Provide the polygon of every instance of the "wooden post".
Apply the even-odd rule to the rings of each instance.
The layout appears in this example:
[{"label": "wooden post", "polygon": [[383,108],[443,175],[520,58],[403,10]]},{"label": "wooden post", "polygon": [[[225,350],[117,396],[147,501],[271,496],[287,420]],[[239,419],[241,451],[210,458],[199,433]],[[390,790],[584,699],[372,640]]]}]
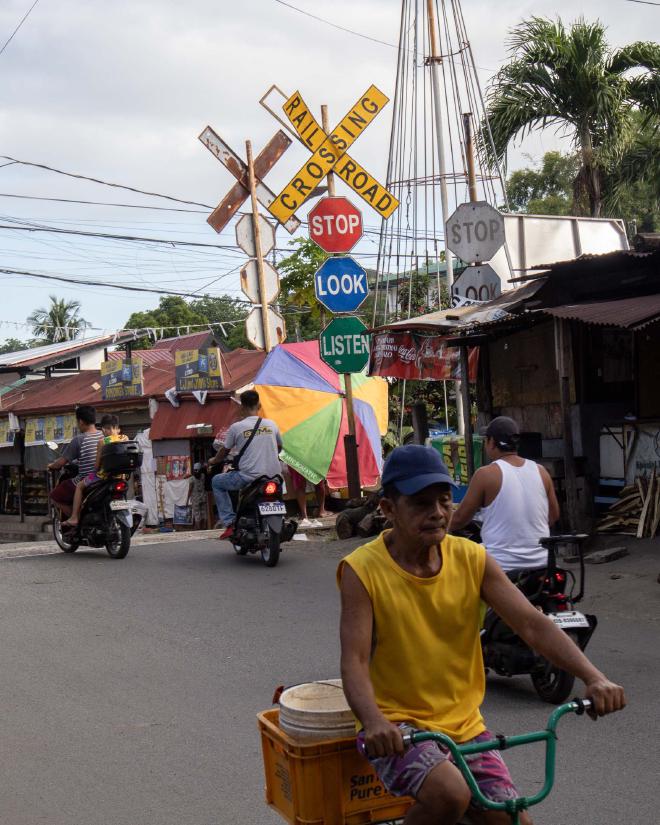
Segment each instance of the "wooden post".
[{"label": "wooden post", "polygon": [[252,212],[253,234],[255,246],[255,254],[257,266],[259,290],[260,310],[264,344],[264,349],[268,354],[271,350],[270,334],[268,320],[268,305],[266,301],[266,297],[263,254],[262,253],[258,206],[256,191],[256,181],[251,141],[247,140],[246,147],[247,163]]},{"label": "wooden post", "polygon": [[470,203],[478,201],[474,156],[474,150],[471,123],[471,113],[463,113],[463,123],[465,139],[465,147],[467,166]]},{"label": "wooden post", "polygon": [[464,345],[460,345],[460,351],[461,373],[462,377],[461,384],[461,391],[463,402],[464,428],[464,436],[466,456],[466,464],[468,480],[472,478],[474,471],[473,436],[469,387],[469,362],[468,347]]},{"label": "wooden post", "polygon": [[563,432],[564,452],[564,481],[566,496],[566,505],[570,531],[577,531],[579,518],[578,512],[577,487],[570,399],[570,378],[572,359],[572,343],[569,322],[563,319],[554,318],[556,358],[559,384]]},{"label": "wooden post", "polygon": [[[469,356],[468,347],[463,345],[460,349],[461,375],[461,388],[464,436],[466,456],[466,464],[468,479],[470,480],[474,473],[473,431],[471,417],[471,408],[469,386]],[[471,123],[471,114],[466,112],[463,116],[464,137],[467,165],[470,202],[478,201],[476,181]]]},{"label": "wooden post", "polygon": [[[349,498],[361,498],[361,484],[357,448],[355,418],[351,373],[346,373],[344,377],[346,400],[348,435],[344,436],[344,444],[348,483]],[[321,109],[323,131],[328,135],[331,131],[329,122],[328,107],[324,104]],[[327,176],[328,196],[335,197],[335,182],[333,172],[329,172]]]}]

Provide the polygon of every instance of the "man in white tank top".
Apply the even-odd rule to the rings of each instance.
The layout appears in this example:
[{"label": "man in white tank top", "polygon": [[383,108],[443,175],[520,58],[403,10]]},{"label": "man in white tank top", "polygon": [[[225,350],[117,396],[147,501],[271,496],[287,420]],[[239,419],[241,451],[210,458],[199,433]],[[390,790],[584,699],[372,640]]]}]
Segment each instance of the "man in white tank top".
[{"label": "man in white tank top", "polygon": [[485,430],[485,451],[491,463],[478,469],[475,473],[464,498],[452,517],[451,531],[463,528],[478,513],[483,522],[481,531],[482,541],[488,552],[505,571],[540,568],[547,563],[547,551],[538,542],[543,537],[549,535],[550,528],[558,519],[560,512],[552,481],[546,469],[533,461],[518,456],[519,427],[513,419],[506,417],[496,417]]}]

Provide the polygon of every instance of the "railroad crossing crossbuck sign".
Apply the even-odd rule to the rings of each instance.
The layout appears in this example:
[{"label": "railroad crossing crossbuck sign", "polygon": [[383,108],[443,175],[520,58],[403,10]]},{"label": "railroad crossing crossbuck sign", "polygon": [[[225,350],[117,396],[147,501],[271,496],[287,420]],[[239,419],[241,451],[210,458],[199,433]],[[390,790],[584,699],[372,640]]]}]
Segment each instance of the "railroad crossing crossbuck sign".
[{"label": "railroad crossing crossbuck sign", "polygon": [[[199,139],[236,178],[237,182],[206,220],[219,234],[241,206],[250,196],[247,165],[220,137],[211,127],[207,126],[203,132],[199,135]],[[283,131],[279,130],[254,160],[257,197],[264,207],[268,208],[276,196],[261,180],[274,165],[291,144],[291,140]],[[300,227],[300,221],[292,212],[287,220],[281,222],[290,235]]]},{"label": "railroad crossing crossbuck sign", "polygon": [[383,218],[387,218],[400,206],[395,197],[383,187],[367,172],[347,155],[348,149],[382,110],[389,100],[374,84],[361,97],[330,134],[326,134],[313,117],[298,92],[291,96],[284,105],[284,112],[304,142],[313,152],[311,157],[267,208],[282,224],[290,219],[296,210],[331,171],[335,171],[350,187],[373,207]]},{"label": "railroad crossing crossbuck sign", "polygon": [[320,351],[321,359],[337,372],[343,374],[361,372],[366,366],[369,360],[369,337],[366,326],[357,317],[351,316],[334,318],[320,334]]}]

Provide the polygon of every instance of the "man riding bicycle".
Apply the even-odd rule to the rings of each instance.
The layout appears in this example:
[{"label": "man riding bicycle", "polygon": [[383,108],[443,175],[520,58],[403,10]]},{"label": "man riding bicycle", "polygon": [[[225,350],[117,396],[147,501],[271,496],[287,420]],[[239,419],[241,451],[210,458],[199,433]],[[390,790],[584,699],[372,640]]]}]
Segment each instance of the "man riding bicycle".
[{"label": "man riding bicycle", "polygon": [[[480,712],[486,686],[479,636],[483,598],[535,651],[585,682],[585,695],[593,700],[593,715],[603,715],[625,707],[624,691],[595,668],[574,643],[545,616],[533,608],[481,546],[466,539],[448,535],[452,514],[452,480],[438,453],[430,447],[411,445],[394,449],[384,466],[381,508],[393,527],[342,560],[337,573],[341,592],[341,668],[345,694],[362,728],[357,739],[388,791],[396,795],[411,795],[416,801],[406,816],[405,825],[456,825],[468,810],[472,822],[487,825],[505,825],[507,814],[478,809],[461,774],[438,743],[426,741],[404,750],[402,734],[417,729],[443,732],[459,743],[491,738]],[[469,764],[480,788],[487,797],[499,802],[519,796],[498,750],[476,755]],[[521,825],[532,825],[528,813],[521,815]]]}]

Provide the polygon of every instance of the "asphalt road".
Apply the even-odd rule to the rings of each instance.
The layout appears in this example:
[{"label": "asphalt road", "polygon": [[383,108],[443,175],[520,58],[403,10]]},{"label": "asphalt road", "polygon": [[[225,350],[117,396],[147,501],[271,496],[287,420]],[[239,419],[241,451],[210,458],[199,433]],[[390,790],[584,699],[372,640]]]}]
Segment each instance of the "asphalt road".
[{"label": "asphalt road", "polygon": [[[0,624],[2,635],[0,677],[0,824],[5,825],[270,825],[284,821],[263,806],[260,747],[255,724],[255,712],[269,706],[274,686],[338,675],[337,598],[333,575],[338,558],[355,543],[290,545],[277,569],[266,569],[255,557],[237,558],[228,546],[210,540],[135,547],[125,561],[113,561],[99,551],[0,560]],[[535,813],[536,825],[614,825],[657,822],[658,747],[658,682],[660,678],[660,586],[654,581],[660,567],[659,551],[592,568],[588,604],[601,618],[590,652],[601,667],[627,687],[630,707],[623,713],[594,724],[585,718],[567,718],[560,731],[557,790]],[[485,713],[492,729],[508,733],[541,727],[548,711],[523,680],[489,681]],[[522,789],[538,788],[542,767],[536,747],[507,756]]]}]

